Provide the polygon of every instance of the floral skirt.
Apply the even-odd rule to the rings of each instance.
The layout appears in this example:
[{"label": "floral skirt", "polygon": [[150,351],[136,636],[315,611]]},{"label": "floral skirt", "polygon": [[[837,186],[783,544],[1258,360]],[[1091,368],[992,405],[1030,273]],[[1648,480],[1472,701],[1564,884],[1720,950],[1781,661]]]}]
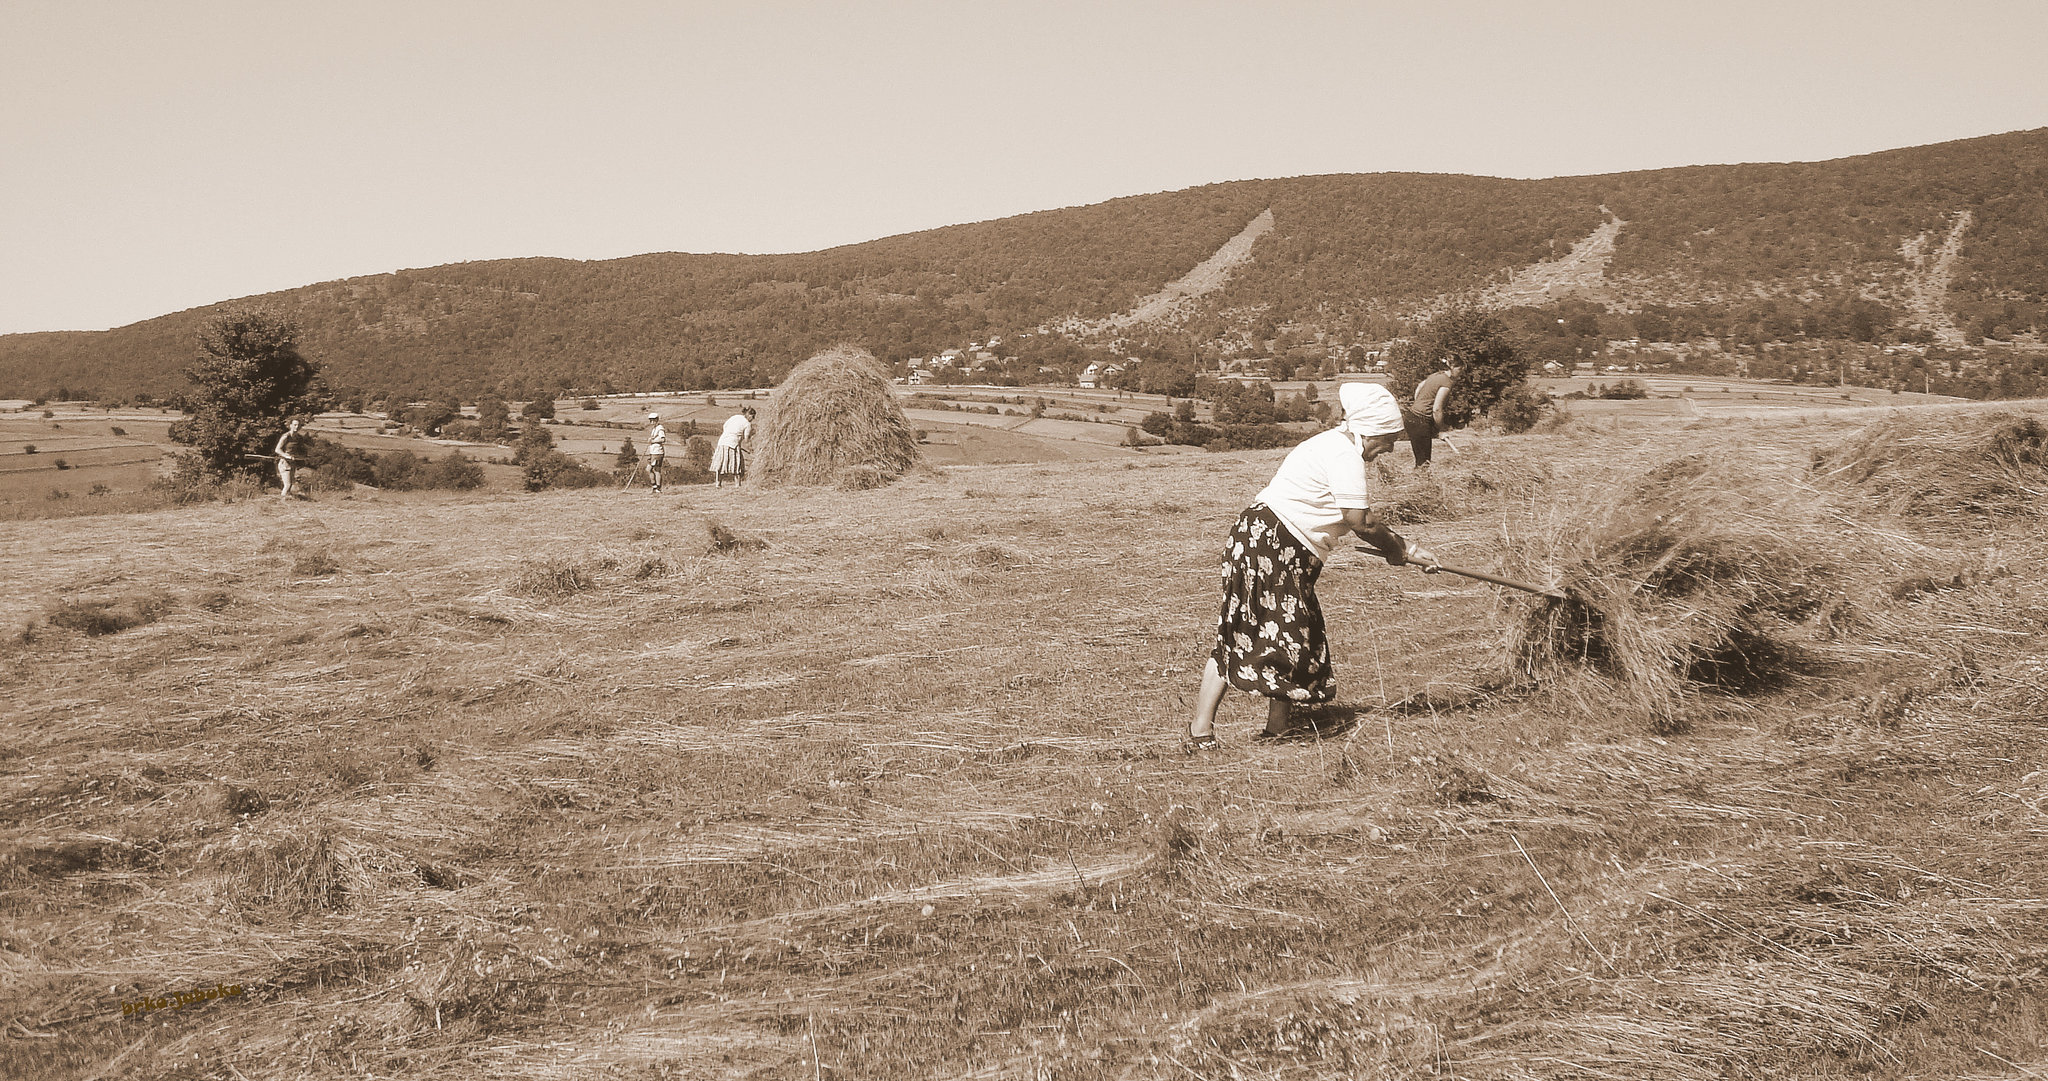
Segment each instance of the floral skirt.
[{"label": "floral skirt", "polygon": [[1335,697],[1334,676],[1323,616],[1314,589],[1323,561],[1291,532],[1269,507],[1255,503],[1244,511],[1231,531],[1222,560],[1221,578],[1224,595],[1218,621],[1217,642],[1211,655],[1230,684],[1245,692],[1303,703],[1326,703]]}]

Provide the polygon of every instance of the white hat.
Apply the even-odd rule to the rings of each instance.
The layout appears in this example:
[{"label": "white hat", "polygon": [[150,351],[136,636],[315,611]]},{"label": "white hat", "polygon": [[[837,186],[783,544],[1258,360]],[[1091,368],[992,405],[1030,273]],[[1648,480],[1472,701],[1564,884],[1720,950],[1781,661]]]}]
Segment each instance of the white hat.
[{"label": "white hat", "polygon": [[647,414],[647,419],[652,420],[659,420],[659,414],[655,412],[651,412]]},{"label": "white hat", "polygon": [[1390,391],[1378,384],[1365,382],[1347,382],[1339,386],[1339,399],[1345,416],[1340,429],[1355,435],[1369,437],[1401,432],[1405,428],[1400,407]]}]

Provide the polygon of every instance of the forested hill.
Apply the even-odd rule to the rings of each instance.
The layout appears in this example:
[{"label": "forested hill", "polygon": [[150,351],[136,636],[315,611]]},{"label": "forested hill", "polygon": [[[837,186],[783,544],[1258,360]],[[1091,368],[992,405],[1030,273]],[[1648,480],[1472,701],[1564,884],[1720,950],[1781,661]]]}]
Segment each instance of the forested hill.
[{"label": "forested hill", "polygon": [[[1197,349],[1258,351],[1281,329],[1326,347],[1384,340],[1451,298],[1541,305],[1570,297],[1619,311],[1651,307],[1671,326],[1759,340],[1791,335],[1975,340],[2048,330],[2048,128],[1815,163],[1712,166],[1533,181],[1413,174],[1338,175],[1227,183],[914,233],[814,253],[765,256],[655,254],[597,262],[536,258],[458,264],[323,283],[152,319],[110,331],[0,335],[0,398],[81,389],[112,395],[176,392],[200,322],[231,303],[291,312],[336,384],[413,396],[499,388],[731,386],[776,379],[811,350],[848,340],[895,360],[1066,321],[1114,316],[1189,271],[1270,207],[1275,221],[1225,288],[1207,295],[1169,331]],[[1607,266],[1519,296],[1510,290],[1610,221],[1621,222]]]}]

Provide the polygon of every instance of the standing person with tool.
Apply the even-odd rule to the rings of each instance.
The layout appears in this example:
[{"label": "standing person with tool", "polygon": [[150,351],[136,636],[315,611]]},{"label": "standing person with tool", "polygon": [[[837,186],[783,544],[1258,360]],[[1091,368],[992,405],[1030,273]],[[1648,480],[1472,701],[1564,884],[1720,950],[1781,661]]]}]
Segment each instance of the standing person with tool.
[{"label": "standing person with tool", "polygon": [[743,407],[741,412],[727,419],[714,449],[710,465],[715,486],[722,487],[726,476],[731,475],[735,486],[739,485],[745,472],[745,447],[751,436],[755,410],[751,407]]},{"label": "standing person with tool", "polygon": [[661,490],[666,438],[667,434],[657,412],[649,412],[646,419],[655,423],[648,436],[648,451],[646,468],[650,481],[652,493],[659,494]]},{"label": "standing person with tool", "polygon": [[1438,362],[1438,369],[1418,383],[1411,404],[1403,409],[1404,428],[1410,442],[1416,468],[1424,468],[1431,462],[1434,438],[1445,428],[1444,413],[1454,384],[1464,370],[1450,358],[1444,358]]},{"label": "standing person with tool", "polygon": [[1392,448],[1404,428],[1401,407],[1388,390],[1376,384],[1354,382],[1338,388],[1344,418],[1338,427],[1312,436],[1291,450],[1271,481],[1239,517],[1226,543],[1221,570],[1223,593],[1215,643],[1205,667],[1187,737],[1190,748],[1202,752],[1220,747],[1213,723],[1224,694],[1231,687],[1269,699],[1265,727],[1256,738],[1273,739],[1290,735],[1292,706],[1326,703],[1335,697],[1334,677],[1323,616],[1314,588],[1326,557],[1347,533],[1362,538],[1391,565],[1415,563],[1430,571],[1437,564],[1434,555],[1397,535],[1369,505],[1366,464]]},{"label": "standing person with tool", "polygon": [[302,433],[302,421],[296,418],[290,420],[285,431],[281,434],[274,447],[277,472],[282,488],[280,496],[281,500],[287,500],[296,495],[301,498],[305,498],[304,492],[294,490],[299,461],[304,460],[306,438]]}]

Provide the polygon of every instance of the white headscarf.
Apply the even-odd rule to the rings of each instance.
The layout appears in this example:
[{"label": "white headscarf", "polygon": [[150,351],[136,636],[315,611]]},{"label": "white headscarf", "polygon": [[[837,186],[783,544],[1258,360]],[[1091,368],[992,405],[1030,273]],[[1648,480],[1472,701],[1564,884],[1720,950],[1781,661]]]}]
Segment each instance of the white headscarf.
[{"label": "white headscarf", "polygon": [[1356,437],[1370,437],[1401,432],[1405,429],[1400,406],[1390,391],[1378,384],[1365,382],[1347,382],[1339,386],[1339,399],[1345,416],[1339,428]]}]

